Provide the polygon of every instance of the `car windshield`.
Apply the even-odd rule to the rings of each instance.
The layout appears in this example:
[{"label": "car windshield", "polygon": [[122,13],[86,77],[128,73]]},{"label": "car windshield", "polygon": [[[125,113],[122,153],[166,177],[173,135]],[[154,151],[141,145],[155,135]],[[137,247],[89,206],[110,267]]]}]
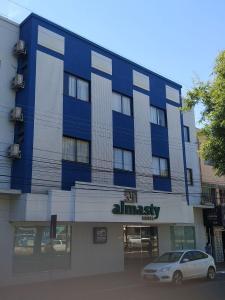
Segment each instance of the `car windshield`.
[{"label": "car windshield", "polygon": [[160,263],[168,263],[177,262],[181,257],[184,252],[167,252],[160,256],[155,260],[155,262]]}]

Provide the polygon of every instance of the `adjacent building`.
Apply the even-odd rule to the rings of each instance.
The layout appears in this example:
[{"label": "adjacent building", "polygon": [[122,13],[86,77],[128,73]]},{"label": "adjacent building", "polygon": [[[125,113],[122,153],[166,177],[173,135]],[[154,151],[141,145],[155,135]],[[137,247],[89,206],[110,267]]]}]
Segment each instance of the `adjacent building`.
[{"label": "adjacent building", "polygon": [[[203,204],[209,207],[204,210],[204,222],[206,229],[208,240],[212,244],[213,255],[217,263],[218,262],[225,262],[225,198],[225,176],[220,177],[215,175],[215,170],[211,161],[207,161],[200,158],[201,175],[202,187],[202,204]],[[198,135],[199,146],[205,141],[205,137],[203,133],[199,130]]]},{"label": "adjacent building", "polygon": [[[204,249],[206,238],[202,212],[199,164],[193,111],[183,114],[181,110],[181,86],[174,82],[34,14],[30,14],[19,26],[6,19],[0,18],[0,86],[0,155],[0,252],[0,284],[6,284],[123,271],[127,257],[148,255],[148,246],[151,241],[153,257],[169,249],[197,248]],[[57,218],[56,232],[50,229],[50,218]]]}]

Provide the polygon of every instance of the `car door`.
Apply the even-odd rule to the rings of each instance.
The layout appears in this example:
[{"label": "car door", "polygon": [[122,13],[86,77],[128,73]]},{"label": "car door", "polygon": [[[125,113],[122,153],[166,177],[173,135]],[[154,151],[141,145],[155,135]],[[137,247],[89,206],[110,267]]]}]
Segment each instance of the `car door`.
[{"label": "car door", "polygon": [[208,267],[208,256],[207,254],[202,252],[203,251],[195,250],[197,251],[192,251],[194,252],[193,254],[194,260],[196,264],[198,272],[198,277],[205,277],[207,273]]},{"label": "car door", "polygon": [[194,267],[192,255],[192,251],[187,251],[183,256],[180,262],[180,268],[182,272],[183,276],[185,279],[194,278],[196,273],[196,270],[195,272]]}]

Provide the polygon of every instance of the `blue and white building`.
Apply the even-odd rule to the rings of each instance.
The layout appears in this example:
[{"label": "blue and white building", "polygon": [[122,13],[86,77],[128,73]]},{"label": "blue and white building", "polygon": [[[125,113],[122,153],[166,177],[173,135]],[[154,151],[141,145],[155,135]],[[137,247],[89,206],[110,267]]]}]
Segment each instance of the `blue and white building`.
[{"label": "blue and white building", "polygon": [[[200,202],[200,174],[193,112],[182,114],[181,109],[181,86],[174,82],[145,68],[35,14],[31,14],[19,25],[4,18],[0,19],[0,205],[0,284],[15,283],[124,271],[124,253],[138,253],[144,255],[145,242],[151,240],[156,255],[166,250],[182,248],[204,248],[206,242]],[[57,215],[56,238],[50,242],[49,227],[51,215]]]}]

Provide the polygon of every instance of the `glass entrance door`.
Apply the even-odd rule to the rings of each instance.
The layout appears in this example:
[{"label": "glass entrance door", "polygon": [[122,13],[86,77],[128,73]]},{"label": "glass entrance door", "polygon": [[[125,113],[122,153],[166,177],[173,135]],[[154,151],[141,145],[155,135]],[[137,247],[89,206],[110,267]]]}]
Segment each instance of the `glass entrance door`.
[{"label": "glass entrance door", "polygon": [[144,258],[148,258],[152,259],[158,256],[158,232],[157,227],[149,226],[128,225],[124,225],[123,227],[124,237],[124,247],[125,257],[130,258],[136,258],[140,257]]}]

